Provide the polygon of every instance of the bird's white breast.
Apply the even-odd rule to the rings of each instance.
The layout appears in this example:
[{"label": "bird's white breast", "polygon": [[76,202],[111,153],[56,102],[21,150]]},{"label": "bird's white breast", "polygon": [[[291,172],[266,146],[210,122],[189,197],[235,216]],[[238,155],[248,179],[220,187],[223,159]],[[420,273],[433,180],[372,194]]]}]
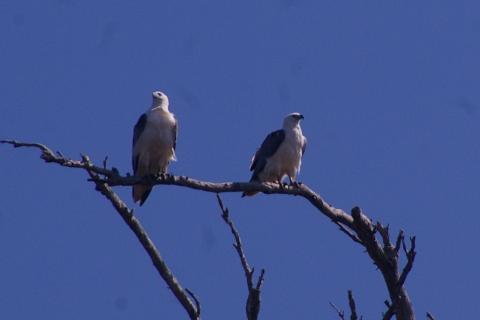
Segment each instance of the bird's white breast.
[{"label": "bird's white breast", "polygon": [[143,174],[155,174],[161,172],[166,172],[169,161],[174,160],[174,136],[173,129],[176,123],[173,114],[160,110],[153,110],[147,114],[147,121],[144,130],[139,138],[135,147],[134,154],[139,156],[139,171],[144,171]]},{"label": "bird's white breast", "polygon": [[295,179],[301,166],[302,149],[303,143],[303,136],[300,127],[290,130],[285,130],[285,139],[279,147],[275,154],[267,160],[267,164],[261,177],[263,181],[271,181],[280,180],[285,175],[287,175],[294,179]]}]

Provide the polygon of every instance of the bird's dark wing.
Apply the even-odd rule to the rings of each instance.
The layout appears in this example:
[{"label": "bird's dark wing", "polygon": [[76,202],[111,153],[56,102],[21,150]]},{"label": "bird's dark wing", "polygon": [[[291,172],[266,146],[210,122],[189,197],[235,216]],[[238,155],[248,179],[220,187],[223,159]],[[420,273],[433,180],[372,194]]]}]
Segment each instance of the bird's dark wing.
[{"label": "bird's dark wing", "polygon": [[302,149],[302,156],[303,156],[306,150],[307,144],[307,139],[304,135],[303,140],[304,138]]},{"label": "bird's dark wing", "polygon": [[138,155],[133,154],[133,150],[139,138],[143,132],[145,128],[147,121],[147,115],[144,113],[138,120],[134,128],[133,140],[132,147],[132,166],[134,173],[135,174],[137,170],[138,159]]},{"label": "bird's dark wing", "polygon": [[178,123],[175,119],[175,124],[172,129],[173,146],[173,149],[176,150],[176,144],[178,133]]},{"label": "bird's dark wing", "polygon": [[250,167],[250,171],[254,171],[252,176],[252,180],[255,180],[257,176],[264,168],[266,164],[268,158],[275,154],[281,144],[285,138],[285,134],[284,130],[278,130],[269,134],[265,139],[260,147],[255,154],[253,158],[252,163]]}]

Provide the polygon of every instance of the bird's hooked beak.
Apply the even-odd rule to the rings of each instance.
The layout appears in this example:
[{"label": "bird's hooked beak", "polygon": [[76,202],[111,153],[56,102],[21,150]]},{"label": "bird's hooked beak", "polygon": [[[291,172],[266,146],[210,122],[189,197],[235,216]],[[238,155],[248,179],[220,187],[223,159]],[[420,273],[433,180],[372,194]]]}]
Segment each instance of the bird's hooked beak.
[{"label": "bird's hooked beak", "polygon": [[305,117],[301,114],[298,116],[300,117],[298,118],[303,120],[304,118]]}]

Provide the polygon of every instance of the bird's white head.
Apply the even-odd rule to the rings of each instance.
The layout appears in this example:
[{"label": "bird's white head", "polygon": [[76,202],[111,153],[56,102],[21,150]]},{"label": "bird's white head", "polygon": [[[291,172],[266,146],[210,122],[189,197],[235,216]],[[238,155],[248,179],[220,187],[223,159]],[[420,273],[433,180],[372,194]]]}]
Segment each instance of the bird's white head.
[{"label": "bird's white head", "polygon": [[164,111],[168,111],[169,104],[169,100],[167,96],[167,95],[160,91],[154,91],[152,94],[153,99],[152,104],[152,109],[156,108],[160,108],[164,110]]},{"label": "bird's white head", "polygon": [[284,118],[283,124],[283,128],[286,129],[292,129],[298,126],[299,126],[300,120],[304,119],[304,116],[301,114],[297,112],[289,114]]}]

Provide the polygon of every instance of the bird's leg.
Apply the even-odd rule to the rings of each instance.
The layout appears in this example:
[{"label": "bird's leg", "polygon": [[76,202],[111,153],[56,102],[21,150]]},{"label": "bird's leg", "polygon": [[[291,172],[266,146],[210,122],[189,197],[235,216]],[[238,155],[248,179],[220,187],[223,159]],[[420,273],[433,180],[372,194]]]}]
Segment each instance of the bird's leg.
[{"label": "bird's leg", "polygon": [[148,181],[151,185],[152,184],[157,180],[158,176],[159,175],[153,174],[149,174],[147,175],[148,179]]},{"label": "bird's leg", "polygon": [[290,186],[296,187],[297,188],[299,187],[301,183],[296,182],[290,175],[288,177],[290,182]]},{"label": "bird's leg", "polygon": [[277,183],[278,183],[280,188],[283,189],[285,188],[285,186],[282,182],[280,178],[278,181],[277,179]]},{"label": "bird's leg", "polygon": [[152,174],[152,175],[154,178],[154,180],[161,179],[161,180],[165,180],[166,176],[165,172],[161,171],[155,174]]}]

